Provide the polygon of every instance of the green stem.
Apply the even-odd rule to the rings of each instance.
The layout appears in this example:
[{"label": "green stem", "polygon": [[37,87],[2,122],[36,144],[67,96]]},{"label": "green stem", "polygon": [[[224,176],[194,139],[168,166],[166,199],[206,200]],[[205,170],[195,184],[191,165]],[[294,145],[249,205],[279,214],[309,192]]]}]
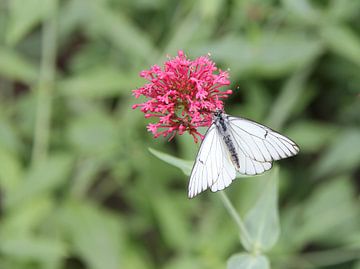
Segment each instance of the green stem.
[{"label": "green stem", "polygon": [[37,99],[36,114],[34,136],[32,155],[32,163],[35,164],[40,162],[46,159],[48,149],[50,130],[50,124],[52,105],[51,103],[52,99],[52,93],[54,85],[55,71],[55,67],[57,44],[57,1],[54,0],[53,8],[51,13],[48,18],[43,22],[42,37],[42,55],[40,67],[39,80],[37,88]]},{"label": "green stem", "polygon": [[225,192],[226,191],[220,191],[220,197],[226,209],[237,225],[240,231],[240,234],[243,240],[244,246],[247,250],[251,250],[247,248],[252,245],[252,243],[251,237],[248,232],[243,221],[232,204]]}]

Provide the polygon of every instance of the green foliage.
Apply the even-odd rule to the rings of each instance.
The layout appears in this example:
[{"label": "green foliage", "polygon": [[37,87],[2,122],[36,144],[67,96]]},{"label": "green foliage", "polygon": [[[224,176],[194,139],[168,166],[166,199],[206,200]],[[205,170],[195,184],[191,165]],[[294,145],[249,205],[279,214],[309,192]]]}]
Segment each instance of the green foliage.
[{"label": "green foliage", "polygon": [[[0,268],[8,269],[155,268],[175,269],[186,268],[224,268],[228,259],[228,268],[297,268],[359,269],[360,233],[359,211],[360,119],[359,91],[360,79],[360,1],[349,0],[333,1],[298,0],[266,1],[252,0],[212,1],[78,0],[2,0],[0,4]],[[245,237],[223,207],[221,195],[206,192],[191,200],[187,199],[187,180],[198,147],[187,134],[170,142],[163,138],[153,139],[144,126],[151,121],[143,118],[143,114],[130,108],[139,101],[132,96],[131,90],[146,83],[137,74],[153,64],[161,64],[168,54],[173,55],[182,48],[191,59],[209,52],[222,70],[229,69],[234,94],[226,103],[226,113],[254,119],[288,135],[300,145],[301,152],[297,157],[278,162],[279,171],[273,170],[262,177],[236,179],[226,191],[238,215],[244,217],[245,228],[251,238],[262,246],[242,245],[238,235]]]},{"label": "green foliage", "polygon": [[247,254],[237,254],[232,256],[229,260],[227,265],[227,269],[236,269],[240,268],[249,269],[269,269],[270,267],[269,262],[265,256],[254,256]]},{"label": "green foliage", "polygon": [[[244,247],[249,250],[256,252],[262,252],[270,250],[277,241],[280,234],[277,199],[277,192],[278,170],[276,166],[270,175],[264,176],[267,181],[265,184],[263,193],[259,197],[255,204],[245,216],[244,219],[246,230],[248,231],[250,238],[251,246],[246,246],[244,243]],[[241,241],[245,242],[245,240]]]},{"label": "green foliage", "polygon": [[[246,215],[243,222],[238,214],[225,194],[220,194],[226,208],[232,216],[239,229],[241,242],[243,246],[249,253],[236,255],[230,258],[228,262],[228,268],[269,268],[269,263],[266,256],[258,255],[264,252],[270,250],[277,241],[279,237],[280,232],[277,201],[277,193],[278,169],[276,166],[270,175],[266,174],[262,177],[262,181],[266,180],[266,186],[256,202]],[[186,175],[190,174],[191,165],[182,159],[176,158],[164,153],[150,149],[151,152],[160,159],[172,165],[181,169]],[[167,216],[170,215],[171,210],[167,210]],[[174,231],[175,234],[179,234],[179,232]],[[175,222],[173,226],[176,226]]]}]

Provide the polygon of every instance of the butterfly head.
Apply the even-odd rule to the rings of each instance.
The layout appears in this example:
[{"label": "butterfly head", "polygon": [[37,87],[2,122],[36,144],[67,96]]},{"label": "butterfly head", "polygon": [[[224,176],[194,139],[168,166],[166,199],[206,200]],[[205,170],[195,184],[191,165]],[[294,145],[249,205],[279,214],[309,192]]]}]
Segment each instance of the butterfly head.
[{"label": "butterfly head", "polygon": [[222,109],[217,109],[215,110],[217,111],[213,112],[213,116],[216,118],[221,117],[224,112]]}]

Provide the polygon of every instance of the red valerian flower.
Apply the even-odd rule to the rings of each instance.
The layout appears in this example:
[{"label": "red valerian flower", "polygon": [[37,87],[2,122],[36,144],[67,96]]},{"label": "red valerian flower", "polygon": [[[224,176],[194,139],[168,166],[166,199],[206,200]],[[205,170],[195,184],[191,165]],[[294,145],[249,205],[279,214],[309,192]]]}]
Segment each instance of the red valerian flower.
[{"label": "red valerian flower", "polygon": [[156,137],[170,135],[169,141],[177,134],[181,135],[187,131],[191,134],[197,143],[199,137],[204,138],[196,129],[201,126],[210,126],[212,119],[212,113],[218,109],[223,109],[223,103],[221,99],[227,98],[232,92],[232,90],[220,91],[221,87],[226,86],[230,84],[228,72],[217,69],[214,63],[210,60],[208,56],[202,56],[192,61],[187,58],[183,51],[178,51],[178,55],[165,62],[163,68],[156,65],[152,66],[149,70],[142,71],[139,75],[150,82],[132,92],[137,99],[142,95],[150,100],[143,103],[133,105],[133,109],[140,107],[141,111],[145,113],[146,118],[156,117],[160,120],[156,123],[150,123],[146,128]]}]

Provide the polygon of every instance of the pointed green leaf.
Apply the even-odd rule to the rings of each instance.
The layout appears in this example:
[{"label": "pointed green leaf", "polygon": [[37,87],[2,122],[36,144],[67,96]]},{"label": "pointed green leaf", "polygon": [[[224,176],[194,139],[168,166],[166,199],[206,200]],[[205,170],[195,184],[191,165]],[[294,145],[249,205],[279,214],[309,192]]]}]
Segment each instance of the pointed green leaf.
[{"label": "pointed green leaf", "polygon": [[254,206],[246,215],[244,219],[245,221],[245,226],[251,238],[252,244],[252,249],[255,251],[267,251],[277,242],[280,232],[279,220],[277,202],[277,191],[278,169],[279,168],[275,167],[269,177],[269,179],[266,185],[263,192]]},{"label": "pointed green leaf", "polygon": [[170,164],[182,170],[185,175],[190,175],[192,167],[192,163],[191,161],[187,161],[170,155],[156,150],[151,148],[149,148],[149,150],[152,154],[165,162]]},{"label": "pointed green leaf", "polygon": [[241,254],[237,254],[230,257],[227,263],[227,269],[270,269],[270,265],[268,260],[266,256],[260,255],[253,255],[245,253],[239,253]]}]

